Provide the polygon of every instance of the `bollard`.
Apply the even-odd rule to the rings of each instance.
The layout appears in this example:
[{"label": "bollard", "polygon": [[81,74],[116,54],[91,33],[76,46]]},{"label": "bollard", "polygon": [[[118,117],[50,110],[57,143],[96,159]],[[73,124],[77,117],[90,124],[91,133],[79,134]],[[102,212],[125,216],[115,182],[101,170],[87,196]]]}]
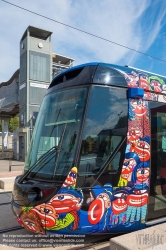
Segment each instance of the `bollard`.
[{"label": "bollard", "polygon": [[11,159],[9,157],[9,172],[11,172]]}]

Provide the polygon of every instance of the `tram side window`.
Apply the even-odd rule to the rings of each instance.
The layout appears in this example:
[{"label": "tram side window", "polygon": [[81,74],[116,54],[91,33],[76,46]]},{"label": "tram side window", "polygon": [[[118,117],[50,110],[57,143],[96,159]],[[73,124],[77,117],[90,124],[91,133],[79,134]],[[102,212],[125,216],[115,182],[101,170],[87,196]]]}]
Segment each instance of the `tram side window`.
[{"label": "tram side window", "polygon": [[83,134],[81,151],[80,158],[79,172],[79,176],[84,176],[95,175],[99,173],[101,169],[107,165],[107,170],[116,172],[120,166],[125,149],[122,150],[122,148],[118,149],[119,146],[122,142],[126,136],[127,130],[127,110],[128,106],[126,96],[126,91],[125,89],[101,87],[95,86],[92,90],[91,97]]}]

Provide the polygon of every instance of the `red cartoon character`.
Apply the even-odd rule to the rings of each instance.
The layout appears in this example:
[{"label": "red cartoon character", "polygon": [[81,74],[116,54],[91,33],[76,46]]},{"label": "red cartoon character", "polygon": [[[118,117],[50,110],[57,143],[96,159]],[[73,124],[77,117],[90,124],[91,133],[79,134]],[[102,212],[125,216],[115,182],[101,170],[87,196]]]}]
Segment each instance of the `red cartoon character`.
[{"label": "red cartoon character", "polygon": [[142,119],[144,117],[146,117],[147,113],[147,108],[145,104],[145,101],[140,99],[138,100],[134,99],[136,100],[132,100],[131,104],[134,109],[133,110],[134,113],[137,118]]},{"label": "red cartoon character", "polygon": [[131,74],[125,74],[124,76],[128,86],[131,87],[138,87],[139,77],[136,72],[132,71]]},{"label": "red cartoon character", "polygon": [[126,212],[127,206],[126,197],[128,196],[125,194],[118,194],[114,196],[115,198],[112,202],[112,210],[114,214],[119,214],[124,212],[125,210]]},{"label": "red cartoon character", "polygon": [[41,223],[44,228],[49,227],[51,227],[55,225],[56,221],[57,218],[59,217],[55,210],[51,205],[47,204],[42,204],[35,207],[36,208],[31,209],[31,212],[37,213],[41,220]]},{"label": "red cartoon character", "polygon": [[146,137],[142,139],[141,137],[140,139],[137,143],[132,145],[130,148],[130,152],[135,152],[139,157],[140,161],[148,161],[150,158],[150,150],[149,139],[147,135]]},{"label": "red cartoon character", "polygon": [[65,182],[63,183],[62,188],[69,187],[75,188],[77,176],[77,168],[75,167],[73,167],[66,178]]},{"label": "red cartoon character", "polygon": [[140,81],[139,87],[145,89],[146,90],[150,90],[150,87],[148,83],[148,76],[146,75],[140,75],[139,83]]}]

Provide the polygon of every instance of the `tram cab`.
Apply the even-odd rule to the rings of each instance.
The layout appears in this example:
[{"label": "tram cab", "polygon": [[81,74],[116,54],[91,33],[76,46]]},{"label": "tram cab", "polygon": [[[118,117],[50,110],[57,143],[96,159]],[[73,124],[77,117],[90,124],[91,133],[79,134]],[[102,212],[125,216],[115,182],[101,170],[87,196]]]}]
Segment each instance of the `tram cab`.
[{"label": "tram cab", "polygon": [[43,100],[37,119],[26,159],[24,173],[15,179],[12,196],[12,207],[14,215],[20,225],[33,232],[44,234],[105,234],[129,232],[143,228],[153,224],[164,222],[166,218],[166,93],[166,78],[158,75],[129,67],[124,67],[111,64],[97,63],[84,64],[62,72],[53,79]]}]

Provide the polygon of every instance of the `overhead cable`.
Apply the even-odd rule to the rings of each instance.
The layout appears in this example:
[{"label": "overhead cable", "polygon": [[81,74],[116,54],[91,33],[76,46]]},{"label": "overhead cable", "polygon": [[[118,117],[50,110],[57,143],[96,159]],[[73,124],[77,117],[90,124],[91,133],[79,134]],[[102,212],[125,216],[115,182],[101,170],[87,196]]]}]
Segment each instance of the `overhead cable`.
[{"label": "overhead cable", "polygon": [[102,40],[116,45],[133,51],[141,54],[152,58],[163,62],[166,63],[166,60],[156,57],[146,53],[140,51],[129,47],[115,42],[110,40],[97,35],[91,33],[80,29],[64,23],[51,18],[40,14],[36,12],[30,10],[17,5],[9,2],[5,0],[0,0],[2,1],[13,6],[28,12],[39,16],[46,19],[57,23],[67,27],[83,33],[94,37]]}]

